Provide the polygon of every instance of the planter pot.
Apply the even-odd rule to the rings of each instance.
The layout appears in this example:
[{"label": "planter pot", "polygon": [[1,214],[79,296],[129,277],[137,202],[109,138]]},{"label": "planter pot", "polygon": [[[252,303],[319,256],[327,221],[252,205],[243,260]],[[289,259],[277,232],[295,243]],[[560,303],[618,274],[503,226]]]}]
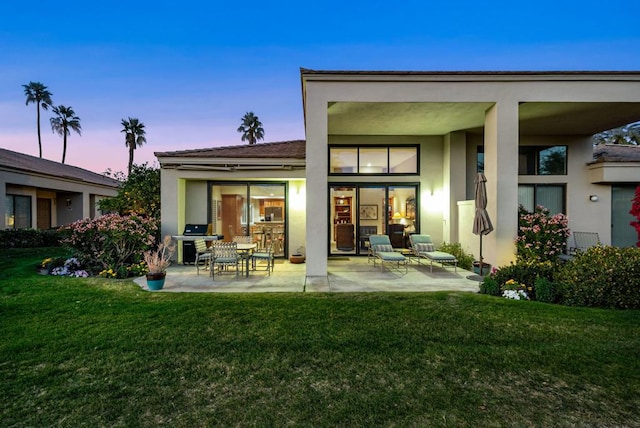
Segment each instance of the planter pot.
[{"label": "planter pot", "polygon": [[292,254],[289,259],[290,263],[294,264],[298,264],[306,262],[305,261],[305,256],[300,254]]},{"label": "planter pot", "polygon": [[162,289],[164,285],[166,276],[166,272],[159,273],[146,273],[147,285],[150,290],[158,291]]},{"label": "planter pot", "polygon": [[491,271],[491,265],[483,261],[482,272],[480,272],[480,262],[478,261],[474,261],[473,264],[473,269],[475,273],[479,275],[484,276],[488,275]]}]

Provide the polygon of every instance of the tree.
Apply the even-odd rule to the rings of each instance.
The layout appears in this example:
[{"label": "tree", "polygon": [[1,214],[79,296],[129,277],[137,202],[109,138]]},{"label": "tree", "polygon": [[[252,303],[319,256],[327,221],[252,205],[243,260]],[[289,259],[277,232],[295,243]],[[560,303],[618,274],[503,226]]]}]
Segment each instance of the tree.
[{"label": "tree", "polygon": [[41,129],[40,108],[47,110],[49,106],[53,105],[51,97],[52,95],[48,90],[46,86],[39,82],[32,82],[27,85],[22,85],[26,96],[26,105],[32,103],[36,103],[37,113],[37,129],[39,149],[39,157],[42,158]]},{"label": "tree", "polygon": [[50,120],[52,131],[57,133],[63,137],[63,146],[62,163],[65,163],[67,144],[67,137],[72,130],[81,135],[81,126],[79,117],[75,116],[75,113],[72,107],[65,107],[63,104],[56,107],[53,107],[52,112],[57,115],[53,117]]},{"label": "tree", "polygon": [[123,181],[118,191],[118,195],[112,198],[108,198],[102,199],[99,203],[100,210],[104,212],[113,212],[122,215],[128,215],[134,213],[147,217],[160,219],[160,169],[147,166],[147,163],[140,165],[133,165],[131,170],[125,180],[121,172],[113,174],[107,172],[107,174]]},{"label": "tree", "polygon": [[620,127],[598,133],[593,136],[593,140],[595,145],[605,144],[640,145],[640,122],[635,122]]},{"label": "tree", "polygon": [[134,151],[137,147],[141,147],[146,142],[145,131],[145,125],[136,118],[129,117],[128,120],[122,119],[121,123],[124,128],[120,131],[125,133],[125,144],[129,149],[128,175],[132,173],[134,155]]},{"label": "tree", "polygon": [[248,112],[241,118],[242,124],[238,127],[237,132],[242,133],[241,141],[247,141],[251,144],[255,144],[258,140],[264,140],[264,130],[262,124],[259,120],[257,116],[252,112]]}]

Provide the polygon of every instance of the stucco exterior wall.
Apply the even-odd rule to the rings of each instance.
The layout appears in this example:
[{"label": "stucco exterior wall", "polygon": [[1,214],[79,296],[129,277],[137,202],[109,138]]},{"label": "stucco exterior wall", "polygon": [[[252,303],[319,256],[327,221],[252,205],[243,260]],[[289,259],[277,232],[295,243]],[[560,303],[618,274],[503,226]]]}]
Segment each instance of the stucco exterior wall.
[{"label": "stucco exterior wall", "polygon": [[[37,198],[51,199],[51,226],[54,227],[70,223],[77,220],[95,216],[96,208],[91,202],[106,197],[112,197],[117,195],[117,189],[69,179],[62,177],[51,177],[43,175],[0,170],[0,212],[6,212],[5,201],[6,194],[26,195],[31,196],[31,224],[34,229],[37,225]],[[8,227],[3,215],[3,228]],[[71,204],[66,204],[69,199]]]},{"label": "stucco exterior wall", "polygon": [[[231,172],[199,170],[183,170],[166,168],[161,170],[161,201],[162,235],[181,235],[186,224],[207,224],[209,218],[208,181],[218,181],[230,183],[237,181],[239,186],[252,181],[267,181],[288,182],[289,191],[287,201],[289,208],[287,243],[290,252],[294,251],[301,246],[306,246],[305,229],[304,202],[300,202],[306,193],[303,171],[237,171]],[[213,194],[212,199],[221,200],[220,194]],[[215,233],[225,234],[218,226]],[[180,253],[175,256],[180,258]]]},{"label": "stucco exterior wall", "polygon": [[[328,107],[338,103],[487,103],[481,137],[475,135],[457,136],[442,134],[443,141],[439,147],[434,146],[421,152],[421,167],[430,172],[421,176],[421,230],[440,240],[455,237],[461,229],[455,225],[457,202],[464,196],[471,199],[470,185],[475,174],[475,152],[468,149],[483,140],[485,152],[485,174],[487,178],[488,210],[496,229],[483,240],[483,252],[487,260],[495,265],[506,264],[514,258],[514,241],[517,231],[518,182],[548,182],[549,177],[518,177],[518,144],[528,144],[526,133],[520,130],[522,106],[528,103],[606,103],[638,103],[640,96],[639,76],[597,75],[582,76],[578,73],[556,74],[552,76],[530,74],[526,75],[405,74],[363,73],[303,73],[307,139],[307,180],[310,192],[316,199],[308,197],[308,216],[307,233],[319,235],[320,239],[312,250],[316,257],[326,258],[327,238],[326,198],[327,166],[326,145],[336,136],[329,136]],[[565,177],[550,177],[553,182],[567,182],[567,207],[572,229],[598,231],[606,243],[610,221],[610,193],[605,186],[590,184],[586,165],[591,155],[591,147],[579,141],[585,137],[574,137],[568,159],[569,174]],[[319,263],[308,271],[315,275],[326,275],[326,264]],[[463,155],[467,165],[458,168],[454,160]],[[562,129],[562,114],[558,114],[558,118],[552,125]],[[599,203],[589,202],[589,194],[599,194]],[[435,212],[428,208],[445,203],[445,209]],[[441,152],[440,156],[428,157],[432,150]],[[437,175],[442,182],[431,184]],[[434,205],[433,200],[439,198],[442,203]],[[466,154],[460,145],[467,145]],[[540,134],[550,134],[546,128]],[[534,106],[528,112],[536,112]],[[463,144],[464,137],[470,138]],[[545,138],[546,145],[551,139]]]}]

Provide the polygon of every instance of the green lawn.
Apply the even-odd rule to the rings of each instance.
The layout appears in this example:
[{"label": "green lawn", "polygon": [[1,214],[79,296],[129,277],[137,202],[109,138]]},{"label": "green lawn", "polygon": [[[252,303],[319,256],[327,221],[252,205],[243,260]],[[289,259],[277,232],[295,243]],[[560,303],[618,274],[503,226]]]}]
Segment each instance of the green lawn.
[{"label": "green lawn", "polygon": [[49,253],[26,251],[4,251],[0,253],[0,324],[1,426],[275,426],[537,426],[640,426],[640,312],[573,308],[462,293],[443,292],[418,294],[184,294],[144,292],[131,281],[56,278],[36,275],[32,267]]}]

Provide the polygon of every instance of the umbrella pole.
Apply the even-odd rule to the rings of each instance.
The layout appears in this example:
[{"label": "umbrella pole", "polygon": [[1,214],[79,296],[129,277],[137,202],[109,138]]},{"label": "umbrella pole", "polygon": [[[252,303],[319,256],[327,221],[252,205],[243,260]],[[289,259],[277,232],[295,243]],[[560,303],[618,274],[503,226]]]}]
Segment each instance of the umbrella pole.
[{"label": "umbrella pole", "polygon": [[479,250],[480,254],[480,270],[479,272],[480,276],[483,276],[483,264],[482,245],[482,233],[480,233],[480,246]]}]

